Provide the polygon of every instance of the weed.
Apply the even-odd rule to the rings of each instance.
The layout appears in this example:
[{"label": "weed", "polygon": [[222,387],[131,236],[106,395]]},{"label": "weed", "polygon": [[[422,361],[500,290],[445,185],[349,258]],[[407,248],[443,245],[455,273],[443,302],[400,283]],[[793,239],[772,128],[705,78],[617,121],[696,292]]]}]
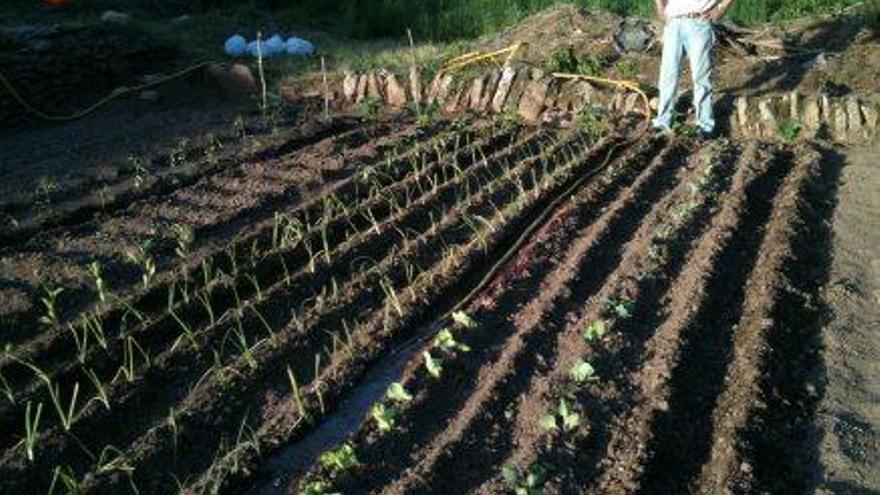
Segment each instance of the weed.
[{"label": "weed", "polygon": [[549,58],[544,62],[544,67],[547,72],[551,72],[572,73],[577,71],[579,67],[579,62],[575,54],[572,46],[560,45],[555,48],[551,53]]},{"label": "weed", "polygon": [[604,336],[607,331],[607,325],[606,321],[602,319],[598,319],[590,323],[587,327],[583,335],[584,339],[588,342],[592,342],[600,340]]},{"label": "weed", "polygon": [[354,113],[362,119],[368,121],[374,121],[379,117],[382,107],[382,101],[374,96],[368,96],[354,106]]},{"label": "weed", "polygon": [[400,403],[407,403],[411,401],[413,397],[407,391],[402,384],[398,382],[393,382],[389,387],[385,395],[391,400]]},{"label": "weed", "polygon": [[779,125],[779,130],[780,136],[783,140],[788,141],[792,141],[797,139],[802,129],[801,123],[796,120],[792,119],[788,119]]},{"label": "weed", "polygon": [[515,495],[544,495],[545,491],[540,488],[545,482],[549,474],[547,467],[539,463],[534,463],[525,472],[521,472],[514,464],[508,464],[502,467],[502,477],[507,484],[514,489]]},{"label": "weed", "polygon": [[579,359],[575,364],[570,371],[570,375],[574,381],[580,384],[592,381],[598,381],[599,378],[595,375],[595,370],[590,363],[583,359]]},{"label": "weed", "polygon": [[357,467],[360,465],[353,446],[346,443],[335,449],[327,451],[321,454],[319,458],[320,465],[334,473]]},{"label": "weed", "polygon": [[638,73],[638,69],[634,61],[628,58],[622,58],[617,62],[616,66],[618,73],[622,76],[626,78],[632,78]]},{"label": "weed", "polygon": [[130,155],[127,160],[133,171],[134,178],[133,179],[133,184],[136,189],[140,189],[144,184],[149,171],[145,166],[143,158]]},{"label": "weed", "polygon": [[431,355],[429,351],[423,351],[423,358],[424,356],[426,370],[428,371],[429,375],[436,379],[440,379],[443,370],[442,363],[442,359],[435,358]]}]

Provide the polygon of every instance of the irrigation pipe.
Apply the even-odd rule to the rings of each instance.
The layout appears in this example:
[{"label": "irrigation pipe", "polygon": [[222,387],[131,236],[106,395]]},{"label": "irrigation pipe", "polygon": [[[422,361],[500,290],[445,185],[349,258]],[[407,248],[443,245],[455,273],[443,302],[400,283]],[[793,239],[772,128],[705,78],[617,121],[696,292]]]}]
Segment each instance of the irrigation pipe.
[{"label": "irrigation pipe", "polygon": [[116,98],[153,87],[181,78],[213,63],[209,61],[203,61],[171,74],[138,86],[119,88],[87,108],[69,115],[60,116],[48,114],[35,108],[26,101],[7,78],[0,71],[0,89],[4,90],[22,107],[29,113],[43,120],[54,122],[63,122],[77,120],[96,111]]}]

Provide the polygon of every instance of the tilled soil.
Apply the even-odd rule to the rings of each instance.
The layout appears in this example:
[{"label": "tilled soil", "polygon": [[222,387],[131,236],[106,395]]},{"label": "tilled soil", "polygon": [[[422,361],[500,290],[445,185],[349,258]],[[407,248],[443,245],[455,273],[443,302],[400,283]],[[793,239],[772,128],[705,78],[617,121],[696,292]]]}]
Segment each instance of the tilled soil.
[{"label": "tilled soil", "polygon": [[[612,134],[599,139],[570,130],[532,129],[458,120],[423,129],[391,123],[360,127],[342,125],[282,139],[263,149],[229,156],[122,208],[64,216],[38,240],[5,239],[0,274],[21,293],[3,299],[4,342],[10,346],[0,362],[0,493],[44,493],[70,485],[84,493],[377,493],[568,493],[799,492],[805,490],[817,443],[805,432],[818,402],[806,391],[819,369],[812,347],[821,310],[812,299],[827,278],[827,225],[834,188],[820,187],[837,173],[826,149],[810,144],[716,143]],[[383,429],[370,413],[346,439],[355,456],[326,456],[306,469],[283,466],[274,456],[293,451],[363,385],[372,367],[404,349],[415,349],[397,380],[412,398],[378,400],[392,418]],[[542,225],[508,262],[489,270],[535,221]],[[546,210],[560,194],[581,184],[556,210]],[[174,225],[189,225],[194,239],[183,243]],[[44,274],[65,290],[53,302]],[[147,237],[155,240],[141,252],[133,246]],[[88,265],[100,261],[100,278]]]}]

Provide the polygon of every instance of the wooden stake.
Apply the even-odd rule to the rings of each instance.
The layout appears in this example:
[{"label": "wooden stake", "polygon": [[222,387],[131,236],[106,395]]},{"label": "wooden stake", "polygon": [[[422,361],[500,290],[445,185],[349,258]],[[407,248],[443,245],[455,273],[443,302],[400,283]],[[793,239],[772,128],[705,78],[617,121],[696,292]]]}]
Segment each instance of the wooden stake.
[{"label": "wooden stake", "polygon": [[330,98],[328,86],[328,79],[326,70],[325,57],[321,55],[321,67],[323,82],[324,104],[324,119],[329,121],[329,100]]}]

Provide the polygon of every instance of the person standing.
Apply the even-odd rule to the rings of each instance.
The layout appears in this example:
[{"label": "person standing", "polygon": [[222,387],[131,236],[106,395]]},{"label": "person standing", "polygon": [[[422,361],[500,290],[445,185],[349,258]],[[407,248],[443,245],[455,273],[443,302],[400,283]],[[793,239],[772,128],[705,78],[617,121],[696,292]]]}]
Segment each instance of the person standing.
[{"label": "person standing", "polygon": [[712,66],[712,50],[715,40],[713,23],[721,19],[736,0],[654,0],[658,16],[665,23],[662,42],[662,58],[659,79],[659,98],[658,115],[653,121],[653,128],[660,132],[671,132],[673,112],[683,56],[688,55],[693,81],[693,103],[697,119],[698,131],[701,137],[711,137],[715,129],[715,122],[712,104],[713,93],[711,80]]}]

